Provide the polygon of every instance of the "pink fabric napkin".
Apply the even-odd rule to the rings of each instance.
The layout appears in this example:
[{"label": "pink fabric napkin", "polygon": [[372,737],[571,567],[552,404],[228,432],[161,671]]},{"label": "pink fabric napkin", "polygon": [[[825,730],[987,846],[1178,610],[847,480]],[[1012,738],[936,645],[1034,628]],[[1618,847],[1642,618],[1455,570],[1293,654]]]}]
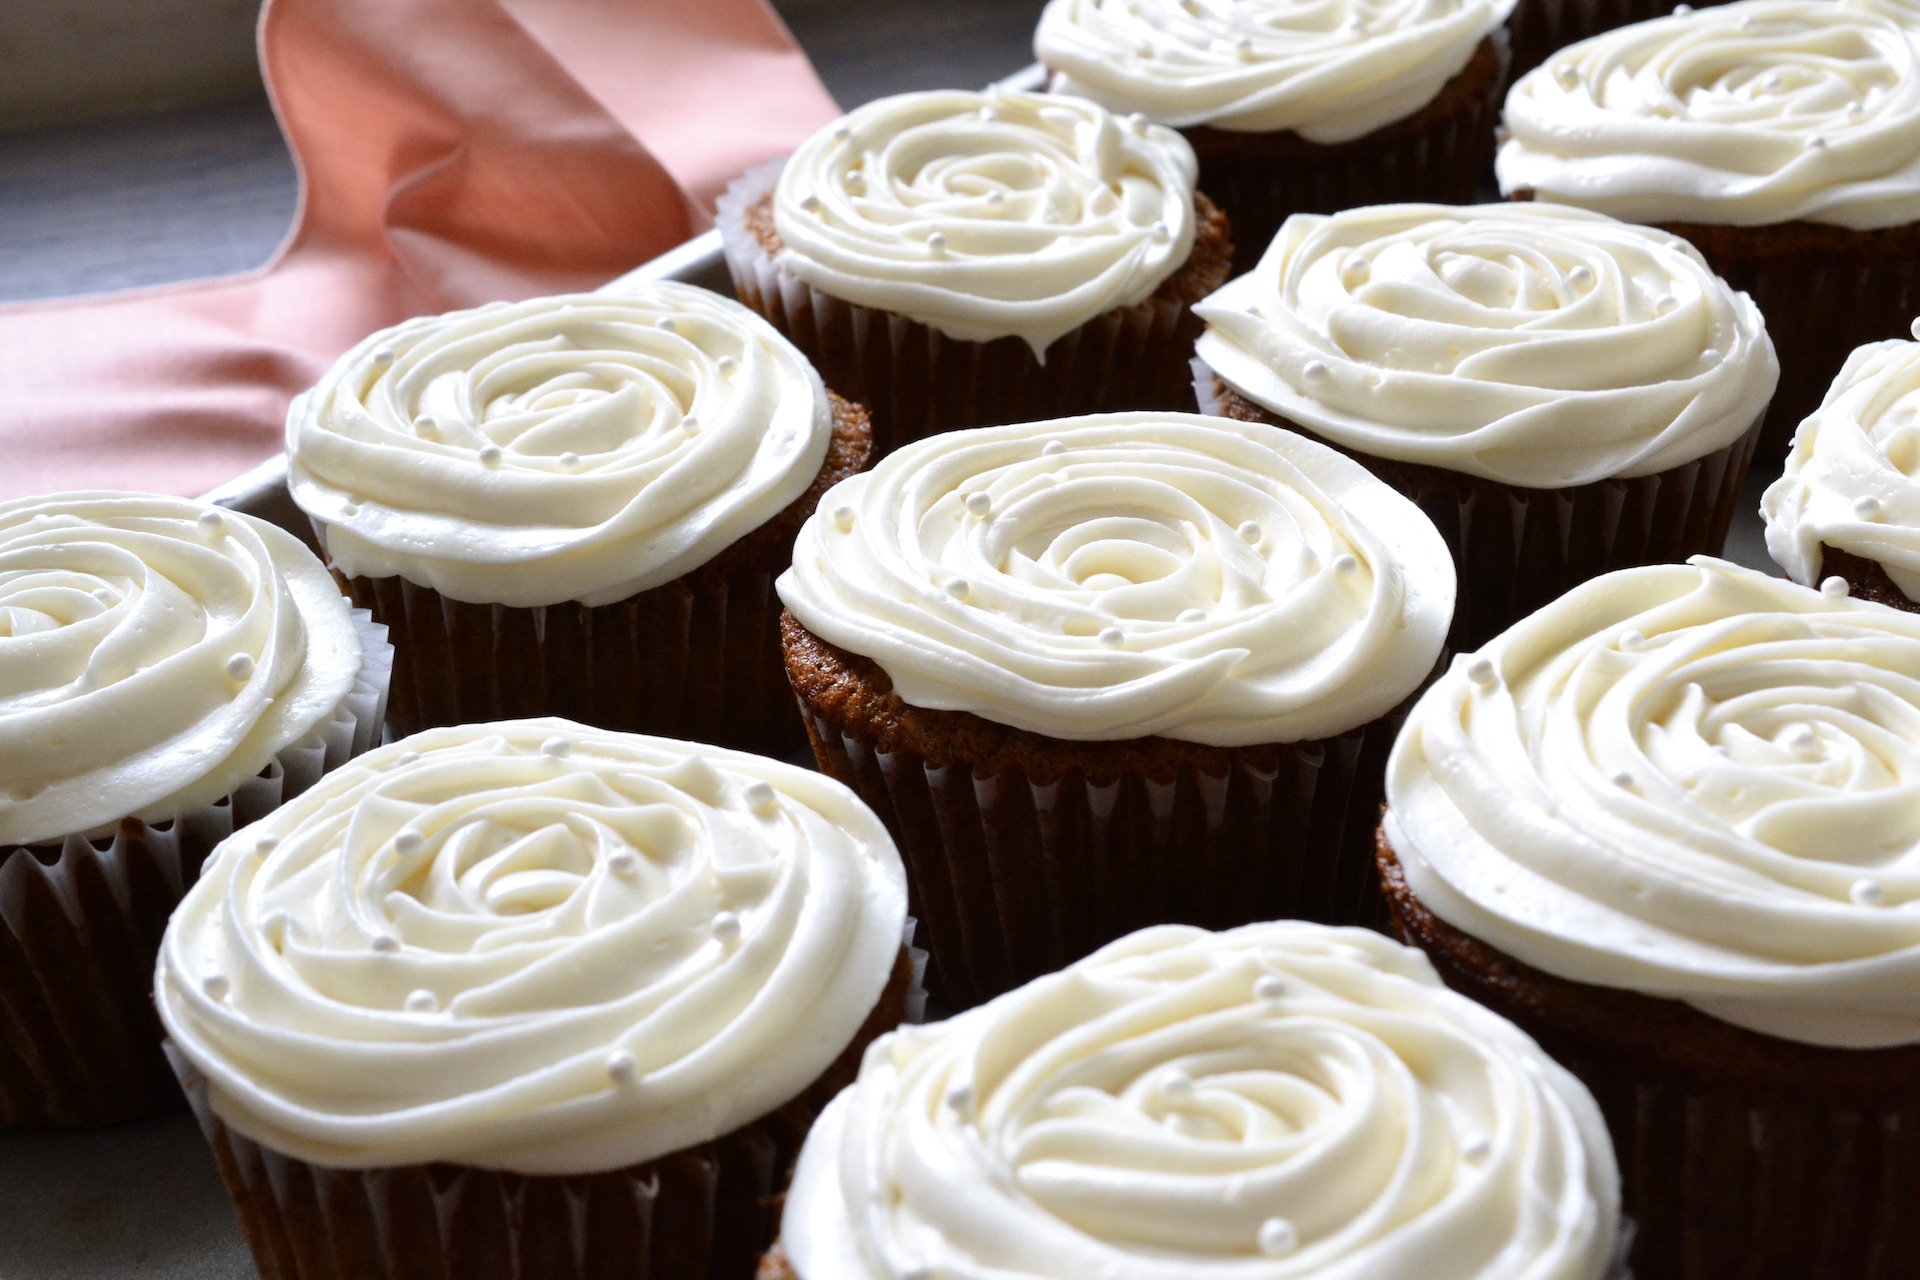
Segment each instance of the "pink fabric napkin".
[{"label": "pink fabric napkin", "polygon": [[191,494],[206,490],[280,449],[287,402],[354,341],[411,315],[593,287],[704,230],[713,198],[741,169],[788,150],[839,112],[777,17],[759,0],[267,0],[258,35],[264,75],[303,179],[302,204],[289,237],[271,264],[253,273],[96,298],[0,307],[0,498],[79,487],[133,488]]}]

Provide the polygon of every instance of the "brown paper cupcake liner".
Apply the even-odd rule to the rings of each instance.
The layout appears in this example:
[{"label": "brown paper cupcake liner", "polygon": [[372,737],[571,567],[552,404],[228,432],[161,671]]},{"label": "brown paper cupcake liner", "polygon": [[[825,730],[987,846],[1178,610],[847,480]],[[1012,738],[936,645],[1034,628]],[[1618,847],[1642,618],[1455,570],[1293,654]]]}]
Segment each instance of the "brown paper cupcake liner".
[{"label": "brown paper cupcake liner", "polygon": [[[1550,54],[1566,46],[1610,30],[1670,14],[1681,0],[1520,0],[1507,23],[1512,45],[1512,64],[1507,77],[1508,85],[1543,62]],[[1727,2],[1723,0],[1701,0],[1691,7],[1702,8]]]},{"label": "brown paper cupcake liner", "polygon": [[210,1147],[263,1280],[670,1280],[747,1280],[777,1232],[779,1203],[801,1144],[816,1115],[854,1078],[868,1044],[901,1022],[916,989],[914,951],[904,943],[892,975],[868,1020],[834,1064],[801,1094],[778,1109],[713,1140],[622,1169],[594,1174],[539,1176],[442,1163],[381,1168],[332,1168],[301,1161],[252,1140],[226,1124],[211,1106],[205,1079],[170,1043],[166,1050]]},{"label": "brown paper cupcake liner", "polygon": [[1822,544],[1822,575],[1836,575],[1848,581],[1851,596],[1909,612],[1920,613],[1920,602],[1909,599],[1879,562]]},{"label": "brown paper cupcake liner", "polygon": [[1155,923],[1190,923],[1217,929],[1259,920],[1291,917],[1384,927],[1372,864],[1372,831],[1381,803],[1385,758],[1413,696],[1389,714],[1337,737],[1289,744],[1220,749],[1154,737],[1114,742],[1067,742],[995,724],[966,712],[928,711],[901,703],[880,667],[822,641],[789,616],[782,621],[787,663],[820,770],[853,789],[878,814],[896,841],[908,869],[910,900],[931,954],[930,989],[949,1010],[965,1009],[1074,961],[1131,931]]},{"label": "brown paper cupcake liner", "polygon": [[1117,410],[1175,410],[1191,407],[1186,365],[1202,326],[1190,307],[1226,282],[1232,254],[1227,219],[1205,195],[1196,194],[1196,244],[1186,263],[1146,301],[1102,314],[1047,346],[1044,364],[1018,336],[978,342],[955,339],[905,316],[849,303],[806,285],[777,261],[766,240],[774,236],[768,202],[783,161],[744,174],[721,199],[717,218],[729,267],[740,300],[767,319],[807,355],[828,383],[864,403],[872,414],[877,458],[911,441],[950,430]]},{"label": "brown paper cupcake liner", "polygon": [[552,715],[599,727],[704,742],[779,757],[802,749],[805,739],[777,654],[780,604],[772,585],[790,563],[794,538],[828,488],[870,464],[873,445],[864,408],[834,395],[834,438],[819,474],[806,492],[774,518],[689,574],[614,603],[592,607],[573,602],[527,608],[456,601],[403,577],[341,579],[351,598],[390,628],[396,659],[388,717],[398,737],[433,727]]},{"label": "brown paper cupcake liner", "polygon": [[1182,130],[1200,161],[1200,184],[1231,218],[1234,231],[1234,275],[1244,273],[1258,262],[1286,218],[1295,213],[1331,213],[1370,205],[1409,202],[1474,204],[1483,178],[1491,169],[1507,64],[1506,32],[1496,31],[1481,42],[1466,66],[1421,110],[1354,140],[1335,144],[1315,144],[1295,132],[1243,133],[1202,126]]},{"label": "brown paper cupcake liner", "polygon": [[1624,1208],[1640,1227],[1630,1260],[1637,1280],[1913,1280],[1920,1266],[1920,1045],[1871,1051],[1826,1048],[1777,1039],[1720,1022],[1679,1002],[1568,981],[1542,973],[1438,920],[1413,896],[1383,831],[1376,846],[1384,890],[1400,937],[1427,952],[1446,983],[1516,1022],[1591,1088],[1606,1118],[1623,1172]]},{"label": "brown paper cupcake liner", "polygon": [[0,1129],[106,1126],[178,1108],[181,1094],[160,1052],[162,1033],[151,995],[155,962],[168,918],[218,842],[312,786],[325,773],[378,743],[392,653],[380,628],[356,612],[365,657],[353,691],[310,734],[280,752],[264,771],[210,804],[189,808],[166,821],[123,820],[112,827],[25,846],[0,846]]},{"label": "brown paper cupcake liner", "polygon": [[1529,489],[1429,466],[1369,456],[1316,435],[1232,390],[1201,360],[1193,361],[1202,413],[1278,426],[1323,442],[1357,461],[1416,504],[1433,521],[1454,557],[1459,587],[1448,644],[1458,651],[1472,650],[1580,583],[1621,568],[1683,561],[1694,554],[1721,554],[1761,429],[1760,420],[1733,443],[1697,459],[1649,476],[1607,479],[1563,489]]}]

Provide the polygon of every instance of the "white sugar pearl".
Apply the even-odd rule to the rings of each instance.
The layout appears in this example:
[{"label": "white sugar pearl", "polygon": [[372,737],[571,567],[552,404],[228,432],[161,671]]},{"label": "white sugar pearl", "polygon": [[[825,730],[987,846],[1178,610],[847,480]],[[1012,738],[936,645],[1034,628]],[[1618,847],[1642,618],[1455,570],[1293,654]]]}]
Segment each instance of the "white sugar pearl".
[{"label": "white sugar pearl", "polygon": [[822,206],[820,199],[815,195],[809,194],[801,199],[800,204],[801,208],[811,213],[817,213]]},{"label": "white sugar pearl", "polygon": [[197,519],[197,525],[201,532],[209,537],[216,537],[227,531],[227,519],[219,510],[209,510],[201,513]]},{"label": "white sugar pearl", "polygon": [[730,375],[738,369],[739,363],[735,357],[729,356],[723,356],[716,363],[716,370],[723,375]]},{"label": "white sugar pearl", "polygon": [[865,174],[858,170],[853,170],[846,174],[843,180],[848,190],[857,193],[864,190],[865,180]]},{"label": "white sugar pearl", "polygon": [[944,588],[947,593],[954,598],[960,600],[966,599],[970,592],[970,585],[965,579],[955,578],[947,582]]},{"label": "white sugar pearl", "polygon": [[1556,66],[1553,74],[1556,81],[1564,88],[1573,88],[1578,82],[1578,76],[1576,70],[1570,65],[1563,63]]},{"label": "white sugar pearl", "polygon": [[1151,238],[1158,243],[1168,242],[1171,238],[1171,230],[1164,221],[1155,221],[1150,228]]},{"label": "white sugar pearl", "polygon": [[[660,320],[657,326],[660,330],[672,334],[678,332],[678,325],[675,319],[671,317],[667,317]],[[813,202],[817,205],[817,199]]]},{"label": "white sugar pearl", "polygon": [[1343,577],[1350,576],[1358,570],[1358,560],[1350,554],[1342,554],[1334,559],[1331,566],[1334,573]]},{"label": "white sugar pearl", "polygon": [[1461,1154],[1468,1163],[1477,1164],[1485,1160],[1492,1150],[1492,1143],[1488,1136],[1481,1134],[1468,1139],[1462,1144]]},{"label": "white sugar pearl", "polygon": [[395,764],[400,767],[410,766],[418,762],[421,758],[420,753],[409,750],[396,757]]},{"label": "white sugar pearl", "polygon": [[1845,578],[1836,575],[1828,577],[1821,582],[1819,589],[1823,595],[1830,599],[1838,600],[1847,597],[1851,588]]},{"label": "white sugar pearl", "polygon": [[437,440],[440,434],[437,420],[424,416],[414,421],[414,431],[420,438],[428,440]]},{"label": "white sugar pearl", "polygon": [[561,453],[559,461],[562,466],[570,469],[578,466],[580,462],[580,458],[578,454],[570,451]]},{"label": "white sugar pearl", "polygon": [[1042,454],[1046,456],[1054,456],[1064,453],[1067,447],[1062,440],[1050,440],[1043,446]]},{"label": "white sugar pearl", "polygon": [[1683,3],[1675,6],[1672,12],[1675,16],[1685,16],[1694,12],[1693,5]]},{"label": "white sugar pearl", "polygon": [[238,653],[229,657],[225,665],[226,674],[235,681],[249,680],[256,670],[256,662],[249,654]]},{"label": "white sugar pearl", "polygon": [[1664,294],[1655,299],[1654,308],[1657,313],[1663,314],[1673,311],[1678,305],[1678,301],[1673,295]]},{"label": "white sugar pearl", "polygon": [[567,739],[560,737],[553,737],[543,741],[540,746],[540,753],[550,758],[557,759],[566,757],[571,752],[571,744]]},{"label": "white sugar pearl", "polygon": [[933,232],[927,237],[926,244],[929,252],[936,256],[942,256],[947,252],[948,244],[946,236],[939,232]]},{"label": "white sugar pearl", "polygon": [[945,1093],[945,1102],[948,1108],[963,1116],[971,1115],[974,1100],[973,1089],[968,1085],[963,1083],[951,1086]]},{"label": "white sugar pearl", "polygon": [[851,506],[843,504],[835,507],[831,516],[833,522],[841,531],[850,530],[854,523],[855,513]]},{"label": "white sugar pearl", "polygon": [[972,514],[979,517],[985,517],[991,510],[991,497],[983,491],[977,491],[967,496],[965,500],[965,507]]},{"label": "white sugar pearl", "polygon": [[1808,137],[1805,144],[1809,150],[1823,150],[1828,146],[1827,141],[1823,136],[1815,134]]},{"label": "white sugar pearl", "polygon": [[632,850],[618,850],[607,857],[607,866],[610,872],[623,878],[633,876],[639,869],[639,858]]},{"label": "white sugar pearl", "polygon": [[1275,974],[1265,974],[1256,980],[1253,987],[1253,993],[1256,999],[1266,1002],[1273,1002],[1283,998],[1288,994],[1289,985],[1285,979]]},{"label": "white sugar pearl", "polygon": [[1622,771],[1611,774],[1610,779],[1612,784],[1623,789],[1630,788],[1634,785],[1634,777],[1630,772]]},{"label": "white sugar pearl", "polygon": [[1497,685],[1499,681],[1499,674],[1492,661],[1484,656],[1473,660],[1467,667],[1466,674],[1474,684],[1487,688]]},{"label": "white sugar pearl", "polygon": [[400,949],[400,941],[391,934],[381,933],[373,936],[370,942],[371,949],[381,954],[394,954]]},{"label": "white sugar pearl", "polygon": [[1258,1240],[1261,1251],[1268,1256],[1281,1256],[1294,1252],[1298,1246],[1298,1233],[1293,1224],[1287,1219],[1275,1217],[1266,1220],[1259,1229]]},{"label": "white sugar pearl", "polygon": [[424,1014],[437,1012],[440,1007],[439,999],[432,991],[425,989],[416,989],[405,998],[404,1007],[408,1013]]},{"label": "white sugar pearl", "polygon": [[701,428],[701,423],[696,415],[688,414],[683,419],[681,425],[683,431],[690,435],[697,434]]},{"label": "white sugar pearl", "polygon": [[1879,499],[1871,496],[1864,496],[1853,503],[1853,511],[1856,517],[1864,521],[1876,521],[1882,516],[1884,509]]},{"label": "white sugar pearl", "polygon": [[1884,888],[1878,881],[1870,878],[1864,878],[1854,881],[1850,888],[1850,898],[1856,904],[1866,906],[1880,906],[1884,904]]},{"label": "white sugar pearl", "polygon": [[412,855],[418,853],[425,843],[423,835],[417,830],[408,829],[400,832],[395,836],[393,844],[396,851],[403,855]]},{"label": "white sugar pearl", "polygon": [[496,445],[489,444],[479,450],[478,459],[485,466],[492,467],[500,465],[503,459],[503,451]]},{"label": "white sugar pearl", "polygon": [[1183,624],[1193,624],[1205,621],[1206,615],[1204,611],[1198,608],[1189,608],[1178,615],[1176,621]]},{"label": "white sugar pearl", "polygon": [[1262,529],[1257,521],[1249,520],[1240,524],[1237,529],[1238,536],[1245,542],[1256,545],[1262,537]]},{"label": "white sugar pearl", "polygon": [[1158,1083],[1158,1089],[1161,1096],[1168,1103],[1177,1106],[1184,1104],[1192,1099],[1194,1092],[1194,1082],[1186,1072],[1178,1068],[1172,1068],[1162,1075]]},{"label": "white sugar pearl", "polygon": [[1315,360],[1306,363],[1302,370],[1303,376],[1307,381],[1315,383],[1324,382],[1330,375],[1330,370],[1328,365],[1321,361]]},{"label": "white sugar pearl", "polygon": [[257,856],[265,856],[278,847],[280,841],[277,836],[269,835],[263,835],[255,841],[254,851]]},{"label": "white sugar pearl", "polygon": [[635,1080],[637,1072],[637,1063],[631,1054],[623,1050],[616,1050],[608,1055],[604,1064],[604,1070],[609,1079],[617,1085],[629,1085]]},{"label": "white sugar pearl", "polygon": [[1100,642],[1110,647],[1119,647],[1124,644],[1125,638],[1124,632],[1120,628],[1111,626],[1101,630],[1098,636]]},{"label": "white sugar pearl", "polygon": [[1637,652],[1645,646],[1645,637],[1639,630],[1628,630],[1619,637],[1617,646],[1620,650],[1628,652]]},{"label": "white sugar pearl", "polygon": [[1916,318],[1910,326],[1910,333],[1916,340],[1920,340],[1920,318]]},{"label": "white sugar pearl", "polygon": [[1370,271],[1370,260],[1363,255],[1356,254],[1348,258],[1344,263],[1343,272],[1347,274],[1364,275]]},{"label": "white sugar pearl", "polygon": [[1722,354],[1717,348],[1709,347],[1701,352],[1699,359],[1702,364],[1714,364],[1721,360]]},{"label": "white sugar pearl", "polygon": [[393,348],[382,347],[374,351],[371,356],[372,362],[376,369],[383,369],[393,364],[397,358],[397,353]]},{"label": "white sugar pearl", "polygon": [[710,926],[712,935],[722,946],[731,947],[740,941],[742,934],[741,922],[736,914],[724,911],[716,914],[713,918]]},{"label": "white sugar pearl", "polygon": [[997,190],[989,193],[984,199],[988,207],[997,209],[1003,207],[1006,201],[1005,193]]},{"label": "white sugar pearl", "polygon": [[745,787],[744,798],[747,804],[753,811],[763,813],[773,808],[776,800],[776,793],[773,787],[765,781],[756,781]]},{"label": "white sugar pearl", "polygon": [[1595,276],[1590,268],[1582,264],[1574,267],[1569,273],[1568,277],[1571,283],[1582,288],[1589,286],[1594,282]]},{"label": "white sugar pearl", "polygon": [[835,125],[832,131],[832,135],[835,140],[844,142],[850,138],[851,134],[850,128],[846,124]]},{"label": "white sugar pearl", "polygon": [[203,980],[202,985],[203,990],[209,999],[216,1001],[224,1000],[230,989],[229,981],[224,975],[217,973],[207,975]]}]

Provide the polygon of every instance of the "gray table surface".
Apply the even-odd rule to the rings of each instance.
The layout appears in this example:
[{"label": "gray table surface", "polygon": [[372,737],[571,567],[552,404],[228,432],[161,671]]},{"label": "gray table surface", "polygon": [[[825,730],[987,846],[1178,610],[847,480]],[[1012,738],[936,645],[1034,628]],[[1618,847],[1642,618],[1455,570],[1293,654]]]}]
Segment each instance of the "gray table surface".
[{"label": "gray table surface", "polygon": [[[266,260],[285,233],[298,195],[294,170],[264,100],[102,125],[0,137],[0,302],[121,288],[246,269]],[[0,1280],[240,1280],[255,1274],[207,1150],[191,1118],[183,1114],[93,1134],[0,1134]],[[846,105],[905,89],[984,83],[1026,64],[1037,0],[795,0],[782,11],[838,101]],[[1728,547],[1729,559],[1770,571],[1756,510],[1764,475],[1754,477]]]}]

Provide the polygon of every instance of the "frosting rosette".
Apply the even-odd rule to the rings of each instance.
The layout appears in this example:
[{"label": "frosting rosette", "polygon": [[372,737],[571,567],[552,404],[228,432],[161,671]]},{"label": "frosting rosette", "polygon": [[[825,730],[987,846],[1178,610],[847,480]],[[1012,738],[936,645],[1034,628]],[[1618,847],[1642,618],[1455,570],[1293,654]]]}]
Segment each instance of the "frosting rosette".
[{"label": "frosting rosette", "polygon": [[1179,128],[1202,125],[1238,132],[1293,131],[1318,144],[1347,142],[1417,112],[1466,66],[1478,44],[1506,20],[1514,0],[1324,0],[1310,5],[1271,0],[1049,0],[1035,33],[1035,54],[1053,73],[1052,89],[1092,99],[1117,112],[1139,111],[1155,122]]},{"label": "frosting rosette", "polygon": [[1432,671],[1450,619],[1456,582],[1448,553],[1433,524],[1410,503],[1334,450],[1272,427],[1183,414],[1121,413],[953,432],[913,443],[830,490],[798,538],[792,568],[776,585],[784,604],[807,630],[884,668],[901,698],[919,708],[968,711],[1000,723],[1067,740],[1111,740],[1156,735],[1219,746],[1298,741],[1342,734],[1392,709]]},{"label": "frosting rosette", "polygon": [[1103,313],[1142,302],[1187,259],[1195,239],[1195,156],[1176,132],[1141,120],[1125,121],[1083,98],[995,90],[908,93],[871,102],[804,142],[781,170],[773,195],[773,223],[784,248],[778,263],[806,284],[847,302],[902,314],[959,340],[982,342],[1011,335],[1025,339],[1039,359],[1054,340]]},{"label": "frosting rosette", "polygon": [[1782,477],[1769,487],[1762,499],[1768,551],[1802,585],[1814,585],[1820,573],[1822,544],[1878,562],[1907,598],[1920,602],[1920,342],[1888,341],[1857,349],[1839,373],[1819,410],[1800,425]]},{"label": "frosting rosette", "polygon": [[1370,931],[1280,921],[1216,934],[1178,925],[1149,928],[947,1023],[898,1031],[869,1048],[858,1080],[827,1109],[805,1145],[782,1221],[782,1244],[802,1280],[901,1280],[932,1275],[978,1280],[1366,1277],[1370,1280],[1594,1280],[1608,1273],[1618,1231],[1618,1177],[1601,1113],[1585,1089],[1512,1024],[1443,987],[1425,958]]},{"label": "frosting rosette", "polygon": [[1388,767],[1386,832],[1416,897],[1439,918],[1548,974],[1685,1002],[1723,1021],[1801,1043],[1865,1049],[1920,1041],[1920,616],[1849,598],[1838,579],[1816,591],[1701,556],[1691,563],[1626,570],[1585,584],[1456,663],[1412,711]]},{"label": "frosting rosette", "polygon": [[1727,446],[1751,428],[1765,410],[1778,379],[1778,364],[1758,308],[1719,279],[1694,248],[1669,234],[1565,206],[1513,203],[1481,206],[1393,205],[1289,218],[1257,267],[1194,307],[1208,325],[1197,353],[1231,388],[1327,440],[1369,455],[1447,469],[1525,488],[1562,488],[1665,471]]},{"label": "frosting rosette", "polygon": [[95,830],[129,815],[158,822],[221,799],[343,706],[360,678],[364,648],[347,603],[314,555],[290,535],[259,520],[189,499],[121,492],[77,492],[0,502],[0,845],[27,844]]},{"label": "frosting rosette", "polygon": [[1752,226],[1802,220],[1866,230],[1920,221],[1920,28],[1914,7],[1891,0],[1741,0],[1627,26],[1561,49],[1514,85],[1503,118],[1510,136],[1498,153],[1496,168],[1502,191],[1531,190],[1537,198],[1578,204],[1630,220]]},{"label": "frosting rosette", "polygon": [[902,944],[905,877],[893,845],[872,813],[830,779],[746,753],[597,730],[552,718],[431,730],[366,755],[220,847],[170,924],[158,967],[155,998],[172,1040],[208,1079],[212,1108],[233,1128],[273,1149],[319,1165],[377,1167],[446,1161],[533,1174],[585,1173],[625,1167],[726,1134],[797,1097],[843,1052],[881,994]]},{"label": "frosting rosette", "polygon": [[574,601],[597,607],[657,586],[699,567],[800,497],[816,476],[830,444],[831,416],[825,389],[806,359],[765,321],[738,303],[693,286],[662,281],[608,291],[536,299],[410,320],[361,341],[292,407],[288,420],[289,485],[296,502],[321,525],[332,566],[348,577],[401,576],[456,600],[528,607]]}]

